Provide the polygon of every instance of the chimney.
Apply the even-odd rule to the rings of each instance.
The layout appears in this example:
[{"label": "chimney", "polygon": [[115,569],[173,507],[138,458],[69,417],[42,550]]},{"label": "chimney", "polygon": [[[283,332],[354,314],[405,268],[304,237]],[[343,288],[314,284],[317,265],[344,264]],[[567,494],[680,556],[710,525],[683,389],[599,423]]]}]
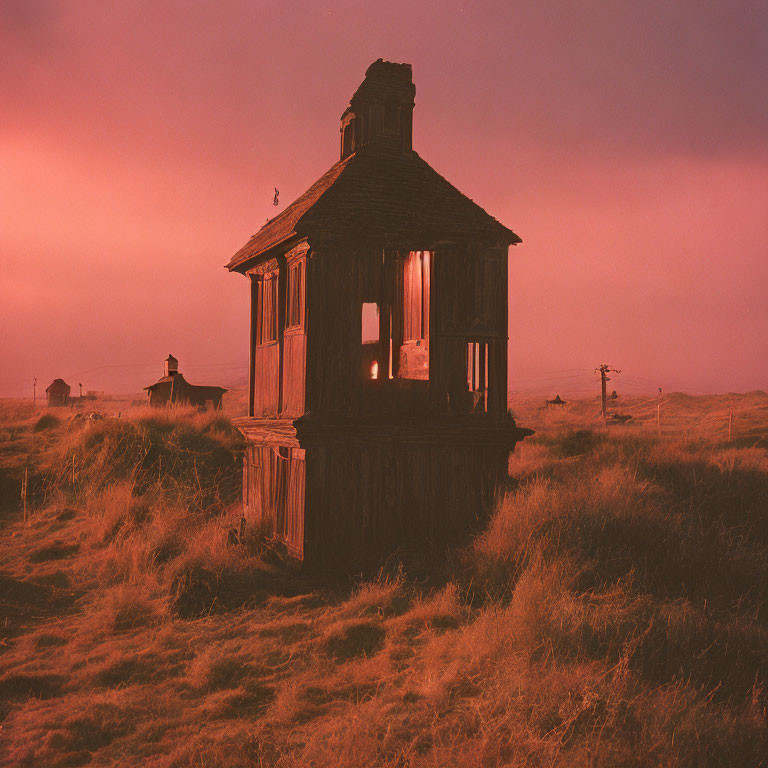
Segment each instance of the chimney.
[{"label": "chimney", "polygon": [[363,81],[351,99],[350,104],[341,117],[341,160],[353,153],[362,146],[372,144],[396,152],[406,152],[412,150],[412,119],[414,103],[415,87],[412,81],[412,68],[410,64],[389,62],[379,59],[368,67]]},{"label": "chimney", "polygon": [[178,374],[178,360],[174,356],[170,355],[165,361],[164,368],[164,376],[172,376]]}]

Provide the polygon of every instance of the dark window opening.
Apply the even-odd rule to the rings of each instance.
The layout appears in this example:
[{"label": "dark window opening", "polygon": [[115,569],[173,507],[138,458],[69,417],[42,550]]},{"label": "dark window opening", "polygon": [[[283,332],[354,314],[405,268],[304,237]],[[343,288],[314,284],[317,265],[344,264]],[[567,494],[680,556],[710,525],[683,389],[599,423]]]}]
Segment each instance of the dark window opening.
[{"label": "dark window opening", "polygon": [[288,328],[304,328],[305,304],[305,261],[299,261],[289,266],[288,272],[287,325]]},{"label": "dark window opening", "polygon": [[471,342],[467,343],[467,388],[472,397],[471,408],[472,412],[487,412],[488,408],[488,343]]},{"label": "dark window opening", "polygon": [[363,302],[362,307],[362,316],[361,320],[362,334],[364,376],[369,379],[379,379],[379,365],[378,358],[379,354],[380,320],[380,308],[378,304],[373,302]]}]

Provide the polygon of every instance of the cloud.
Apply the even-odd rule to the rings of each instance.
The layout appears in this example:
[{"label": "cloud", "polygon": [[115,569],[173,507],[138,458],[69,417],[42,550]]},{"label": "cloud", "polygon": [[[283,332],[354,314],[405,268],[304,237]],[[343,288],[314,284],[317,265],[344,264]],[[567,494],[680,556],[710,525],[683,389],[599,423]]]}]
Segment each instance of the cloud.
[{"label": "cloud", "polygon": [[[513,252],[513,360],[535,369],[537,360],[579,357],[590,366],[613,350],[638,368],[676,369],[671,354],[654,360],[654,347],[642,341],[650,324],[671,349],[687,345],[696,326],[709,335],[699,363],[685,363],[698,388],[715,387],[712,358],[723,360],[746,387],[764,386],[759,330],[768,331],[758,289],[765,281],[768,144],[768,5],[757,0],[651,0],[641,3],[589,0],[553,2],[314,2],[61,2],[4,2],[0,8],[4,118],[0,126],[1,198],[0,255],[5,294],[16,312],[5,340],[2,392],[18,391],[40,359],[74,370],[97,366],[111,341],[141,362],[181,349],[189,364],[245,358],[247,300],[243,280],[220,267],[272,213],[271,192],[277,186],[287,204],[338,158],[338,118],[370,62],[379,56],[412,62],[417,89],[414,132],[416,149],[452,182],[521,234],[525,243]],[[99,329],[69,321],[92,310],[98,311]],[[35,328],[35,356],[30,356],[28,329]],[[738,345],[731,343],[741,324],[747,328]],[[737,368],[737,354],[753,361]]]}]

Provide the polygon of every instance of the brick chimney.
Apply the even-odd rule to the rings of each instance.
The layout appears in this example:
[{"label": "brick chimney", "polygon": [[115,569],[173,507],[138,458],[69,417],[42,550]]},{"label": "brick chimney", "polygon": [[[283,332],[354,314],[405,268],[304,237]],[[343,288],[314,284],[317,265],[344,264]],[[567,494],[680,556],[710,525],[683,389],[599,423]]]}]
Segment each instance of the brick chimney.
[{"label": "brick chimney", "polygon": [[412,119],[414,103],[415,87],[412,81],[412,68],[410,64],[387,62],[379,58],[368,67],[363,81],[350,100],[350,104],[341,117],[341,159],[345,158],[362,146],[372,144],[397,152],[406,152],[412,150]]}]

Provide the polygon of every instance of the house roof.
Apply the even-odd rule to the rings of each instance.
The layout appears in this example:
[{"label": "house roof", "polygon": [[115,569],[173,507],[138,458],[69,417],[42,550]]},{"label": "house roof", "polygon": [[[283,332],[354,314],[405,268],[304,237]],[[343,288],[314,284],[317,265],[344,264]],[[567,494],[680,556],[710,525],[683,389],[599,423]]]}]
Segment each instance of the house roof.
[{"label": "house roof", "polygon": [[193,385],[186,381],[182,374],[178,373],[173,375],[163,376],[153,384],[142,389],[149,391],[153,390],[160,385],[174,382],[174,386],[184,389],[191,389],[206,390],[210,391],[215,390],[226,392],[226,388],[216,386],[200,385]]},{"label": "house roof", "polygon": [[306,191],[283,211],[264,225],[232,258],[226,266],[231,271],[246,262],[258,256],[278,244],[287,241],[297,235],[296,229],[297,223],[303,214],[307,212],[334,183],[348,165],[352,162],[354,154],[336,163]]},{"label": "house roof", "polygon": [[71,391],[71,387],[61,378],[56,378],[46,389],[45,391],[55,393],[63,392],[67,392]]},{"label": "house roof", "polygon": [[327,236],[393,247],[424,247],[439,240],[470,241],[507,245],[522,242],[519,237],[491,216],[438,173],[414,151],[395,153],[373,146],[365,146],[334,165],[302,195],[275,218],[269,221],[232,258],[227,266],[230,271],[242,271],[267,251],[292,239],[322,232]]},{"label": "house roof", "polygon": [[172,375],[164,376],[159,379],[151,385],[147,386],[142,389],[147,390],[151,390],[155,388],[159,385],[164,383],[175,382],[180,382],[184,385],[188,385],[182,374],[178,374]]}]

